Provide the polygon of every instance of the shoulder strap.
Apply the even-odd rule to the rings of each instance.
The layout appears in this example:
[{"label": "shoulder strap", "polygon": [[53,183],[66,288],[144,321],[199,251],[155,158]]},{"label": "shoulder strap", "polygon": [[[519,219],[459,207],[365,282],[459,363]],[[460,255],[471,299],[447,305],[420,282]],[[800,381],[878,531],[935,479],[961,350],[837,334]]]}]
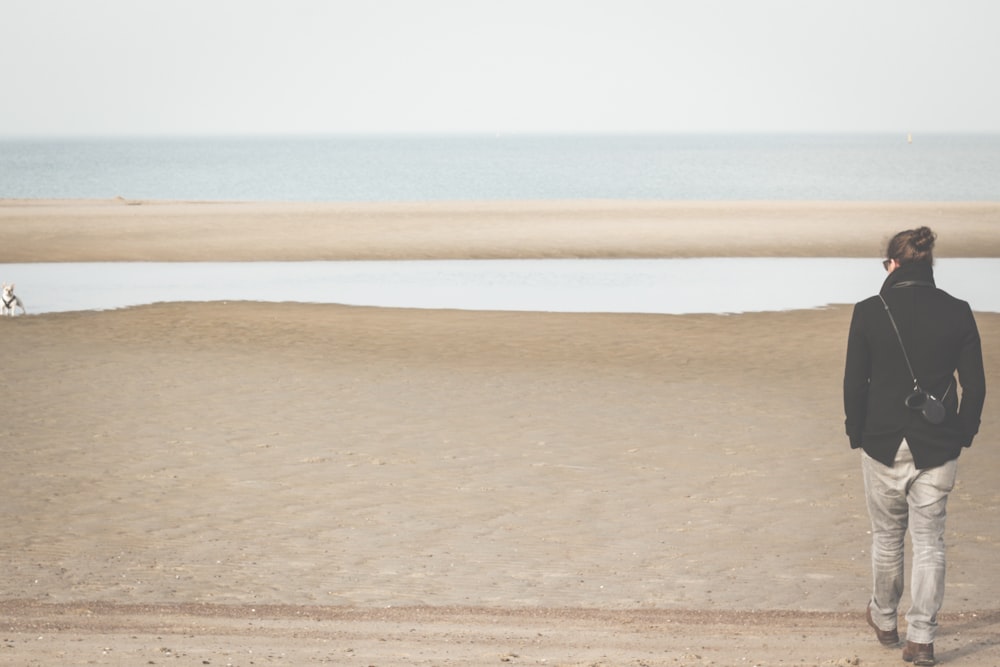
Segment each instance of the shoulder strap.
[{"label": "shoulder strap", "polygon": [[[879,297],[889,318],[898,340],[911,377],[912,377],[914,386],[914,391],[918,391],[923,392],[916,377],[909,359],[897,325],[889,307],[884,298],[879,293]],[[950,392],[952,382],[954,378],[951,379],[942,399]],[[903,282],[898,285],[903,287]]]},{"label": "shoulder strap", "polygon": [[914,386],[914,390],[919,390],[920,387],[911,365],[897,325],[889,307],[884,298],[879,293],[879,297],[889,318],[898,340],[906,362],[910,375],[913,379]]}]

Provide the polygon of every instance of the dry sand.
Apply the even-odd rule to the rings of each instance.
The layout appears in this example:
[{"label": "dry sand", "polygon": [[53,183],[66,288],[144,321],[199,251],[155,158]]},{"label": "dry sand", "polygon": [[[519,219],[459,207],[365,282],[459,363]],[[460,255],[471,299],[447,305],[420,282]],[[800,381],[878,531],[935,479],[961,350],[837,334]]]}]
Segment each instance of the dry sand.
[{"label": "dry sand", "polygon": [[0,262],[75,261],[216,261],[374,259],[569,257],[810,256],[879,257],[889,236],[902,229],[928,225],[940,233],[937,256],[1000,256],[1000,202],[966,203],[737,202],[632,202],[610,201],[345,204],[329,203],[223,203],[114,201],[0,200],[0,236],[4,241]]},{"label": "dry sand", "polygon": [[[230,302],[162,304],[114,311],[66,313],[0,319],[4,348],[0,536],[0,664],[7,665],[722,665],[899,665],[899,652],[878,646],[862,617],[869,586],[868,527],[857,458],[843,434],[840,383],[850,307],[730,316],[611,315],[437,311]],[[891,231],[929,221],[953,255],[998,256],[997,205],[789,205],[516,204],[387,206],[24,202],[0,202],[1,262],[131,259],[296,259],[416,256],[600,256],[601,230],[611,238],[612,256],[711,254],[871,255]],[[1000,524],[998,414],[988,399],[981,435],[962,457],[949,520],[949,585],[936,652],[948,664],[1000,665],[1000,578],[995,565]],[[1000,367],[1000,314],[978,313],[991,387]],[[851,232],[832,236],[823,230],[840,215]],[[794,211],[811,221],[810,232],[793,230]],[[646,230],[633,237],[617,229],[616,209],[629,228]],[[494,248],[508,216],[514,233]],[[466,210],[473,229],[457,232]],[[757,232],[736,233],[747,219]]]}]

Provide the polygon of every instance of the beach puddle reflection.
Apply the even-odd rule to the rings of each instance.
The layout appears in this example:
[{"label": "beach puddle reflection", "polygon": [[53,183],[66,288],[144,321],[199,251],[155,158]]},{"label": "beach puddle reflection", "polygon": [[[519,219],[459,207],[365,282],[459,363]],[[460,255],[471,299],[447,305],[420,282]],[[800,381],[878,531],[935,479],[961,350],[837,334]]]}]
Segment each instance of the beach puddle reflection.
[{"label": "beach puddle reflection", "polygon": [[[410,261],[126,263],[49,263],[0,265],[0,280],[14,283],[30,314],[86,310],[103,310],[161,302],[194,301],[242,301],[332,303],[367,306],[475,310],[689,314],[694,313],[731,313],[804,309],[856,302],[875,293],[886,276],[877,258],[697,258],[689,259],[439,260]],[[1000,312],[1000,297],[992,287],[1000,280],[1000,259],[938,259],[935,274],[939,286],[967,301],[978,311]]]}]

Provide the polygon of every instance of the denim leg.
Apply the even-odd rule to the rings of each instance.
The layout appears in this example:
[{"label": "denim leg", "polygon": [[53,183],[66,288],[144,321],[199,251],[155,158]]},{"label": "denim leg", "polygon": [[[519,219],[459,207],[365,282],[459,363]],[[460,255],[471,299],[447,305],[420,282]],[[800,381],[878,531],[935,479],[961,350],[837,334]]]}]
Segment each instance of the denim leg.
[{"label": "denim leg", "polygon": [[888,467],[862,452],[862,469],[867,502],[872,528],[872,557],[873,589],[871,603],[872,620],[883,630],[891,630],[897,628],[897,609],[904,585],[904,541],[908,519],[908,508],[906,494],[906,477],[901,466]]},{"label": "denim leg", "polygon": [[947,498],[955,483],[958,460],[954,460],[935,468],[919,471],[910,485],[908,496],[910,508],[910,531],[913,555],[911,579],[911,592],[912,604],[906,615],[908,624],[907,637],[910,641],[921,643],[932,643],[937,629],[936,617],[944,599],[946,559],[944,538]]}]

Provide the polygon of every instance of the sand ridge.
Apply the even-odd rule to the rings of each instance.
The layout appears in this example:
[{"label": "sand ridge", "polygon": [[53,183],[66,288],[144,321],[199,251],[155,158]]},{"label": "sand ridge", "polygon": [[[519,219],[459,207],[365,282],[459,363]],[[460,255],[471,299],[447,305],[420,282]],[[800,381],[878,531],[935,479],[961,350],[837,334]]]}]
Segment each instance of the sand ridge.
[{"label": "sand ridge", "polygon": [[52,261],[284,261],[354,259],[440,259],[475,258],[769,256],[834,257],[880,257],[887,239],[898,230],[927,225],[939,232],[938,256],[1000,257],[1000,202],[678,202],[640,201],[341,203],[155,202],[115,200],[0,200],[0,263]]}]

